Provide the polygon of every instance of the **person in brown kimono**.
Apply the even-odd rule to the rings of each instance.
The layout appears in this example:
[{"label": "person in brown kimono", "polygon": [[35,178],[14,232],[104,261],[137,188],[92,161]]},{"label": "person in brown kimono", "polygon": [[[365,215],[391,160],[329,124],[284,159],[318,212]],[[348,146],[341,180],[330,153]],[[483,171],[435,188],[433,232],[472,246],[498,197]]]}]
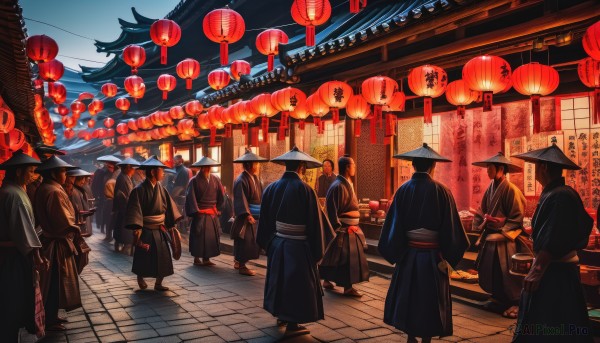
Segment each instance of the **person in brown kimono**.
[{"label": "person in brown kimono", "polygon": [[92,180],[91,188],[95,198],[97,209],[95,216],[97,226],[103,234],[106,232],[105,240],[109,241],[113,239],[109,235],[106,228],[110,223],[112,211],[112,199],[107,200],[105,193],[106,184],[109,180],[117,177],[117,169],[116,164],[122,161],[115,156],[109,155],[98,157],[97,161],[104,163],[104,166],[96,171]]},{"label": "person in brown kimono", "polygon": [[[0,224],[0,257],[0,283],[2,287],[0,294],[0,336],[3,340],[11,343],[18,342],[19,328],[24,327],[31,333],[36,333],[39,339],[44,335],[43,306],[39,295],[38,270],[48,269],[48,261],[39,253],[42,246],[36,232],[32,205],[26,193],[26,186],[33,180],[35,167],[41,163],[19,150],[13,153],[12,157],[0,165],[0,170],[6,170],[4,179],[0,188]],[[38,296],[36,300],[36,289]]]},{"label": "person in brown kimono", "polygon": [[169,244],[170,240],[169,232],[182,217],[169,194],[160,183],[164,176],[165,165],[158,160],[155,156],[151,156],[138,167],[146,171],[146,179],[131,191],[127,204],[127,208],[123,222],[125,227],[134,230],[134,243],[135,249],[133,260],[132,272],[136,274],[139,287],[143,290],[148,287],[143,277],[151,277],[156,279],[154,289],[158,291],[167,291],[169,288],[162,285],[163,278],[173,274],[173,268],[172,257]]},{"label": "person in brown kimono", "polygon": [[248,149],[245,154],[232,162],[237,163],[242,163],[244,170],[237,178],[234,183],[233,190],[233,205],[235,216],[230,235],[234,242],[234,268],[239,269],[239,273],[243,275],[253,276],[257,273],[249,268],[245,265],[250,259],[259,259],[260,248],[256,242],[256,234],[260,213],[260,209],[262,193],[262,185],[258,175],[259,167],[259,163],[264,162],[268,162],[268,159],[258,156]]},{"label": "person in brown kimono", "polygon": [[[88,217],[92,215],[95,211],[95,209],[91,209],[89,203],[86,192],[83,187],[87,178],[91,176],[91,174],[81,169],[78,168],[67,171],[67,178],[73,178],[72,185],[71,194],[68,192],[70,199],[75,211],[76,222],[79,226],[83,237],[88,237],[92,235],[92,227],[91,222]],[[65,184],[69,184],[68,180]]]},{"label": "person in brown kimono", "polygon": [[510,274],[511,256],[517,253],[517,238],[522,232],[522,225],[526,202],[524,195],[516,186],[506,179],[506,173],[522,172],[522,168],[514,164],[501,153],[486,160],[472,163],[473,165],[486,168],[488,176],[492,181],[483,196],[479,210],[475,214],[472,226],[483,230],[479,246],[480,250],[477,259],[477,265],[479,276],[479,283],[482,289],[492,295],[491,302],[486,306],[493,310],[496,307],[503,312],[503,316],[510,318],[517,318],[522,278]]},{"label": "person in brown kimono", "polygon": [[221,207],[224,201],[224,192],[220,178],[210,173],[211,167],[221,165],[217,162],[207,157],[203,157],[191,166],[201,168],[197,175],[190,180],[186,192],[186,198],[185,211],[187,216],[192,218],[189,235],[189,246],[190,252],[194,258],[194,265],[203,266],[211,266],[215,264],[209,258],[220,255],[220,224],[219,219]]},{"label": "person in brown kimono", "polygon": [[49,260],[50,266],[49,270],[41,272],[41,286],[46,316],[46,329],[51,330],[63,330],[67,329],[60,323],[65,320],[58,317],[58,309],[69,311],[81,307],[81,299],[79,287],[79,279],[77,263],[75,259],[77,252],[74,241],[81,232],[75,221],[75,212],[68,196],[62,187],[66,180],[66,171],[74,167],[55,156],[52,156],[38,167],[36,172],[42,175],[43,181],[36,193],[33,204],[36,221],[41,227],[42,232],[41,241],[43,245],[42,253]]},{"label": "person in brown kimono", "polygon": [[358,225],[360,215],[358,211],[358,202],[352,181],[356,171],[356,165],[352,158],[344,156],[338,160],[339,174],[327,191],[326,202],[326,211],[329,221],[336,232],[336,236],[329,244],[319,268],[321,276],[324,280],[323,289],[335,289],[330,281],[334,281],[336,285],[344,287],[344,295],[356,297],[360,297],[363,295],[352,286],[355,284],[369,280],[369,269],[365,252],[366,240],[364,234]]},{"label": "person in brown kimono", "polygon": [[133,179],[132,178],[136,170],[136,168],[140,166],[139,162],[132,158],[128,158],[117,164],[120,168],[121,172],[116,180],[114,191],[114,198],[113,202],[112,215],[114,219],[113,236],[115,240],[114,247],[116,252],[122,252],[129,255],[133,255],[133,236],[130,231],[125,229],[123,225],[123,220],[125,216],[125,212],[130,194],[134,187]]}]

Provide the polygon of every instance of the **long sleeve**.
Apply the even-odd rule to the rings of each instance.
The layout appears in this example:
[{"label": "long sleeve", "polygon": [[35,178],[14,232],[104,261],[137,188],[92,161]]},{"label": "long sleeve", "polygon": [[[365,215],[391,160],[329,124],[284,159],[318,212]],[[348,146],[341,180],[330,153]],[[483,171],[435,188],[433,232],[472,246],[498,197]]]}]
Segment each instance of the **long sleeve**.
[{"label": "long sleeve", "polygon": [[48,218],[52,221],[52,225],[48,226],[49,228],[56,229],[56,232],[50,232],[54,235],[63,235],[72,231],[80,231],[79,227],[75,223],[75,211],[67,194],[63,191],[56,191],[47,198],[47,208]]},{"label": "long sleeve", "polygon": [[199,210],[196,198],[195,189],[195,179],[193,178],[188,184],[186,191],[185,211],[185,215],[189,217],[195,217]]},{"label": "long sleeve", "polygon": [[43,247],[35,231],[35,226],[32,208],[23,202],[29,201],[24,191],[22,195],[13,195],[9,196],[6,202],[6,208],[2,209],[7,215],[8,222],[6,224],[10,232],[10,236],[20,253],[25,256],[29,254],[33,249]]},{"label": "long sleeve", "polygon": [[[275,234],[275,227],[276,217],[271,208],[271,203],[266,203],[261,206],[260,213],[260,217],[259,224],[257,230],[257,234],[256,241],[259,246],[263,249],[267,250],[268,246]],[[266,188],[263,194],[263,200],[272,201],[272,196],[270,193],[273,188],[272,185]]]},{"label": "long sleeve", "polygon": [[216,204],[217,210],[221,211],[222,207],[224,203],[225,197],[224,189],[221,182],[220,178],[219,178],[215,176],[217,183],[217,197]]},{"label": "long sleeve", "polygon": [[318,263],[323,258],[325,251],[327,242],[331,240],[334,235],[334,233],[329,222],[326,217],[318,202],[318,198],[316,192],[311,187],[307,186],[308,197],[309,201],[308,212],[308,221],[306,225],[307,234],[307,238],[310,248],[313,262]]},{"label": "long sleeve", "polygon": [[127,203],[127,210],[125,214],[124,223],[124,227],[131,229],[141,229],[143,226],[143,217],[142,206],[140,196],[140,189],[136,187],[131,193]]},{"label": "long sleeve", "polygon": [[445,260],[454,268],[461,260],[465,252],[469,245],[468,239],[461,222],[456,206],[455,200],[449,190],[445,190],[444,194],[440,194],[438,201],[442,201],[446,203],[446,205],[440,207],[443,209],[441,215],[442,215],[441,228],[439,239],[440,245],[440,249]]},{"label": "long sleeve", "polygon": [[234,202],[234,212],[236,217],[245,216],[251,215],[250,211],[247,197],[248,191],[248,183],[244,181],[243,177],[239,177],[236,181],[233,188]]},{"label": "long sleeve", "polygon": [[378,249],[382,257],[384,257],[389,263],[394,264],[399,261],[406,246],[407,242],[405,236],[405,229],[401,226],[402,221],[401,200],[399,202],[401,189],[399,189],[395,195],[386,217],[381,233],[378,245]]},{"label": "long sleeve", "polygon": [[342,200],[344,196],[342,187],[332,187],[327,191],[326,202],[326,213],[333,230],[336,231],[342,227],[341,223],[339,219],[338,214],[340,213],[339,209],[339,205],[342,204]]},{"label": "long sleeve", "polygon": [[510,184],[503,200],[504,214],[505,212],[506,218],[505,225],[500,229],[503,231],[509,231],[518,229],[522,228],[523,221],[526,201],[524,195],[517,188]]}]

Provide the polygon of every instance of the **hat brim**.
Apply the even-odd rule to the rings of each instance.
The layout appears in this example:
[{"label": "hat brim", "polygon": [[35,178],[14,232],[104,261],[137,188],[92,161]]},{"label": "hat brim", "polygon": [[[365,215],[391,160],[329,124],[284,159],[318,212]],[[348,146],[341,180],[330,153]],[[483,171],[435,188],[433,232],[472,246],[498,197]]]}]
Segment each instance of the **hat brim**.
[{"label": "hat brim", "polygon": [[482,161],[478,162],[473,162],[472,165],[479,167],[486,168],[491,164],[500,164],[507,165],[508,167],[508,173],[518,173],[523,171],[523,168],[520,167],[516,165],[512,164],[497,162],[489,162]]}]

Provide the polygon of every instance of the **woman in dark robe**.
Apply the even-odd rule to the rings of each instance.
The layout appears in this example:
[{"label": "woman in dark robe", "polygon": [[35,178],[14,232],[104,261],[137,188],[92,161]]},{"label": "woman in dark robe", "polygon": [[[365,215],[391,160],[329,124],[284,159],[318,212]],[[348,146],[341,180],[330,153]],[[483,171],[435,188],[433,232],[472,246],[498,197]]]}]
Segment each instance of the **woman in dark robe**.
[{"label": "woman in dark robe", "polygon": [[416,337],[422,337],[422,342],[430,342],[432,336],[449,336],[453,334],[452,315],[452,306],[449,287],[448,265],[454,267],[462,258],[469,244],[460,220],[454,199],[449,189],[432,178],[436,162],[451,162],[423,143],[423,147],[393,157],[412,161],[415,172],[410,180],[403,184],[394,195],[393,202],[387,215],[378,246],[380,254],[389,262],[396,265],[385,303],[384,322],[408,334],[408,342],[417,342]]}]

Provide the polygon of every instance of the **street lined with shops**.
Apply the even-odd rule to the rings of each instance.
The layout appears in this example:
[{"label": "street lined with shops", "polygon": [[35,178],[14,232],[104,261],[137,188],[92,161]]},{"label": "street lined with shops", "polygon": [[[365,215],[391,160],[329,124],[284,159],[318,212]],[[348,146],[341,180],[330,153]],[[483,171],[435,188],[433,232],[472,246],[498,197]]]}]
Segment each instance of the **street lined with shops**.
[{"label": "street lined with shops", "polygon": [[[273,342],[283,335],[285,329],[276,327],[276,319],[262,309],[265,269],[261,268],[267,260],[263,255],[256,263],[257,276],[251,277],[240,275],[233,268],[233,256],[223,254],[213,260],[217,266],[211,267],[192,266],[192,257],[185,253],[179,261],[175,261],[175,275],[165,279],[164,284],[171,289],[163,294],[152,290],[153,280],[148,279],[149,289],[139,292],[135,276],[131,271],[132,258],[112,251],[112,245],[102,241],[102,235],[97,233],[88,239],[91,248],[90,263],[81,275],[81,285],[83,308],[68,313],[67,333],[48,333],[44,342],[243,342]],[[289,340],[293,342],[405,342],[407,336],[382,322],[384,301],[390,280],[375,275],[369,282],[356,286],[365,295],[359,299],[346,297],[327,291],[324,298],[325,320],[306,325],[312,335]],[[486,311],[454,301],[453,306],[454,336],[444,337],[439,341],[496,342],[509,342],[512,336],[510,328],[514,321]],[[32,343],[31,337],[24,337],[24,341]],[[230,237],[221,237],[222,242]]]}]

